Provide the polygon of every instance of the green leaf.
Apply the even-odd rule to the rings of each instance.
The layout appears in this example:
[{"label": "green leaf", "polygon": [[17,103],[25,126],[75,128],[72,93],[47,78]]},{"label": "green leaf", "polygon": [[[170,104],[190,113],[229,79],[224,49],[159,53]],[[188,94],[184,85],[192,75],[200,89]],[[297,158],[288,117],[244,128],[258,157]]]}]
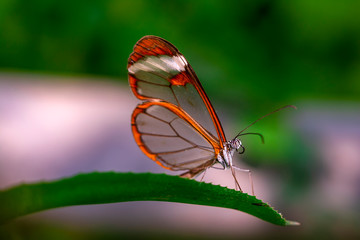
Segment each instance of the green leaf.
[{"label": "green leaf", "polygon": [[298,223],[286,220],[276,211],[267,204],[257,199],[253,196],[231,189],[206,183],[163,174],[141,173],[119,173],[111,172],[101,173],[96,172],[92,173],[75,175],[76,176],[55,181],[30,184],[23,184],[4,190],[0,191],[0,223],[4,223],[18,217],[39,211],[60,207],[77,205],[98,204],[133,201],[159,201],[176,202],[220,207],[233,209],[242,211],[274,224],[285,226],[286,225],[298,225]]}]

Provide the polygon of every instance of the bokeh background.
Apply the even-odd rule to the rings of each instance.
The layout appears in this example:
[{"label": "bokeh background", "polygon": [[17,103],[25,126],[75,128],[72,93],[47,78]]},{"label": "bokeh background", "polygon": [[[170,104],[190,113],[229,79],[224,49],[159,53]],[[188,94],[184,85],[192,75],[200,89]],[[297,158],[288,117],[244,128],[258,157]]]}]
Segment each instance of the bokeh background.
[{"label": "bokeh background", "polygon": [[[0,187],[4,189],[23,182],[58,179],[82,172],[102,171],[135,172],[167,172],[144,156],[134,142],[130,129],[130,114],[139,101],[132,95],[127,83],[127,59],[136,41],[145,35],[161,36],[177,46],[194,68],[218,113],[229,139],[257,118],[283,105],[294,104],[299,110],[288,109],[266,118],[248,130],[261,133],[266,137],[264,146],[256,136],[244,136],[242,140],[246,147],[246,153],[236,160],[236,165],[253,171],[256,195],[283,213],[286,218],[302,222],[300,227],[277,227],[235,210],[163,202],[138,202],[62,208],[25,216],[0,227],[0,239],[64,239],[189,238],[202,239],[233,238],[262,239],[291,237],[295,239],[327,237],[331,239],[360,237],[360,27],[360,1],[316,1],[306,0],[284,1],[253,0],[239,1],[202,0],[194,1],[97,0],[89,1],[50,0],[46,1],[0,0]],[[233,181],[228,171],[210,170],[205,177],[205,181],[232,187]],[[245,191],[250,192],[247,176],[239,176]]]}]

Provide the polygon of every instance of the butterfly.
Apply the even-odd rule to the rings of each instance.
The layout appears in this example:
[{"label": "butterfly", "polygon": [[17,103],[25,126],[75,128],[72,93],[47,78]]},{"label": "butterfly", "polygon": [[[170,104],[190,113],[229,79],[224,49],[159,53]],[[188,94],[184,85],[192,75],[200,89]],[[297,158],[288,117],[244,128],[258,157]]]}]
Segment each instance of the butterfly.
[{"label": "butterfly", "polygon": [[[138,146],[146,155],[164,168],[176,171],[185,171],[180,177],[193,178],[218,162],[224,169],[230,168],[235,181],[236,188],[242,191],[235,175],[235,169],[249,173],[253,196],[254,193],[250,170],[234,167],[232,159],[235,152],[243,153],[245,149],[238,137],[249,133],[242,133],[245,129],[234,138],[227,141],[222,127],[218,117],[209,99],[192,67],[174,45],[162,38],[155,36],[145,36],[138,41],[129,57],[127,66],[130,86],[134,95],[143,102],[134,109],[131,120],[131,124],[133,135]],[[259,132],[250,134],[256,134],[262,136]]]}]

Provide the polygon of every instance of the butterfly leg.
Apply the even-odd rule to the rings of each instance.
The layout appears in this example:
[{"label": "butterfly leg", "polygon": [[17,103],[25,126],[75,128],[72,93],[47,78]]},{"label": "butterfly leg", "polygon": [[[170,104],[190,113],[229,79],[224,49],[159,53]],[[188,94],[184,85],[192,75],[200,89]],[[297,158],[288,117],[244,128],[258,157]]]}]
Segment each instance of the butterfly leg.
[{"label": "butterfly leg", "polygon": [[230,169],[231,167],[231,172],[235,181],[235,189],[241,191],[239,192],[243,192],[238,181],[237,180],[235,171],[235,167],[231,166]]},{"label": "butterfly leg", "polygon": [[227,168],[225,166],[219,167],[212,166],[210,167],[218,170],[224,170]]},{"label": "butterfly leg", "polygon": [[[252,177],[251,170],[238,168],[239,167],[232,166],[232,169],[239,170],[237,171],[247,172],[249,176],[249,179],[251,186],[252,195],[255,196],[254,191],[254,189]],[[235,179],[236,181],[236,179],[234,175],[234,172],[233,175]],[[233,173],[233,170],[232,171]]]},{"label": "butterfly leg", "polygon": [[202,182],[206,174],[206,172],[208,168],[207,167],[204,171],[203,175],[200,180],[200,182]]}]

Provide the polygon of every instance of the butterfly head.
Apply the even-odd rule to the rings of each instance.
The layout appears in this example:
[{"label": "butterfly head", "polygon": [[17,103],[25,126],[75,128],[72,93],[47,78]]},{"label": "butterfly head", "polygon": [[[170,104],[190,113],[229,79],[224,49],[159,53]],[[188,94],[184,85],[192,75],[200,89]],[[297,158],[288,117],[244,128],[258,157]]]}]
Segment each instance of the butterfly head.
[{"label": "butterfly head", "polygon": [[232,165],[232,158],[235,152],[235,151],[239,153],[240,154],[244,153],[245,149],[241,142],[242,141],[237,138],[235,138],[231,140],[224,143],[224,146],[222,150],[218,155],[217,160],[222,166],[225,170],[225,168],[230,168]]},{"label": "butterfly head", "polygon": [[[244,153],[245,149],[243,145],[242,144],[241,140],[237,139],[239,138],[235,138],[231,140],[227,142],[227,143],[229,147],[229,148],[233,149],[239,153],[240,154]],[[241,151],[238,150],[241,149]]]}]

